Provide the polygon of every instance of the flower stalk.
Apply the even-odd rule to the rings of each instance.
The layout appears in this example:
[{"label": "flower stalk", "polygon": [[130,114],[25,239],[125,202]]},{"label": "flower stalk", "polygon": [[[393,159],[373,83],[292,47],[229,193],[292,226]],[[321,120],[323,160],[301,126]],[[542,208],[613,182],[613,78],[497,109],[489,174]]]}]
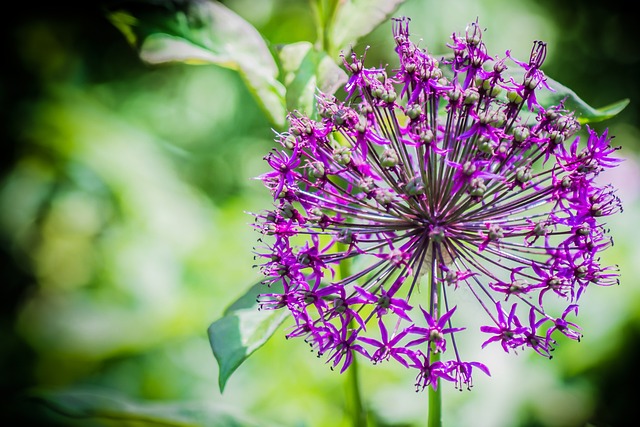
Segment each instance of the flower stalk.
[{"label": "flower stalk", "polygon": [[[350,413],[353,427],[367,427],[367,419],[366,410],[363,401],[360,386],[360,382],[358,364],[358,358],[354,357],[350,366],[349,374],[347,378],[347,388],[346,392],[348,401],[350,406]],[[350,260],[346,260],[339,264],[339,270],[340,278],[347,278],[351,276],[350,267],[351,263]],[[343,252],[347,249],[344,243],[338,243],[336,246],[339,252]],[[352,318],[350,327],[354,330],[357,326]]]},{"label": "flower stalk", "polygon": [[[442,427],[442,389],[440,386],[440,379],[436,378],[435,382],[428,390],[428,427]],[[441,286],[436,279],[436,271],[432,268],[430,276],[430,281],[432,289],[432,294],[433,310],[436,314],[436,318],[441,318],[440,311]],[[440,351],[433,351],[432,356],[432,362],[436,363],[440,362]],[[435,265],[433,262],[432,267]]]},{"label": "flower stalk", "polygon": [[[442,390],[439,386],[439,378],[436,382],[436,389],[429,388],[428,393],[428,427],[442,427]],[[434,362],[439,361],[439,355],[434,355]]]},{"label": "flower stalk", "polygon": [[349,369],[349,374],[347,378],[348,396],[349,396],[350,408],[352,423],[353,427],[367,427],[367,415],[365,407],[363,403],[359,379],[358,358],[355,357]]}]

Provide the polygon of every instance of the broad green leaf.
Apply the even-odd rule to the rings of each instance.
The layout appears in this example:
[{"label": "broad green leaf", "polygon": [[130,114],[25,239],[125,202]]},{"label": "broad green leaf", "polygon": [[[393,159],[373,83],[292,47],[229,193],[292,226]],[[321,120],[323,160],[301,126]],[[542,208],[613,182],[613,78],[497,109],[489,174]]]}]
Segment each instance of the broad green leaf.
[{"label": "broad green leaf", "polygon": [[141,59],[152,64],[179,62],[190,64],[213,64],[238,71],[263,110],[276,126],[283,127],[286,115],[284,94],[284,86],[278,80],[278,67],[265,41],[257,30],[242,18],[219,2],[213,1],[188,2],[181,8],[171,9],[154,5],[153,1],[144,2],[145,8],[137,7],[133,10],[117,10],[109,14],[109,19],[119,29],[138,51]]},{"label": "broad green leaf", "polygon": [[52,412],[53,418],[68,421],[65,425],[75,426],[98,425],[110,426],[169,427],[200,427],[204,426],[219,427],[229,427],[260,426],[271,425],[263,420],[254,420],[230,408],[203,402],[164,402],[135,400],[114,391],[95,388],[97,389],[70,389],[58,391],[40,391],[31,393],[29,400],[36,405],[42,405]]},{"label": "broad green leaf", "polygon": [[629,99],[624,99],[604,107],[598,108],[591,107],[584,101],[572,90],[552,79],[548,78],[547,81],[548,85],[556,91],[554,93],[547,90],[542,90],[536,93],[537,100],[542,106],[546,108],[550,106],[557,105],[563,100],[565,100],[564,104],[567,109],[575,112],[577,120],[582,124],[597,122],[606,120],[615,116],[623,110],[629,103]]},{"label": "broad green leaf", "polygon": [[346,72],[341,68],[325,53],[316,50],[310,42],[301,42],[281,46],[278,51],[287,91],[286,99],[288,110],[299,110],[310,116],[314,116],[316,104],[316,88],[327,94],[332,94],[348,80]]},{"label": "broad green leaf", "polygon": [[263,345],[274,333],[290,312],[283,310],[258,310],[257,296],[265,292],[283,293],[283,285],[279,282],[268,288],[262,283],[254,284],[248,291],[225,310],[222,317],[210,325],[208,332],[210,343],[215,357],[219,366],[219,388],[223,391],[227,381],[234,371],[254,352]]},{"label": "broad green leaf", "polygon": [[345,70],[340,66],[328,55],[323,52],[319,52],[320,57],[317,68],[317,73],[319,84],[318,86],[321,91],[327,94],[333,94],[347,82],[349,77]]},{"label": "broad green leaf", "polygon": [[[538,90],[536,90],[536,98],[539,104],[545,109],[558,105],[564,101],[564,105],[567,110],[574,112],[576,118],[580,124],[585,124],[603,121],[618,115],[631,101],[627,98],[601,108],[594,108],[581,99],[574,91],[546,75],[546,83],[552,90],[548,90],[540,85]],[[525,72],[522,68],[513,66],[506,69],[502,74],[504,79],[512,78],[515,82],[520,83],[524,81]],[[526,122],[534,124],[537,114],[528,110],[525,106],[520,113],[520,117]],[[448,79],[452,78],[452,73],[450,69],[443,68],[443,72]],[[504,91],[497,97],[506,103],[506,92]],[[486,67],[492,67],[493,62],[487,62]],[[443,56],[447,59],[451,59],[451,54]]]},{"label": "broad green leaf", "polygon": [[312,116],[315,109],[314,97],[317,84],[317,78],[316,74],[317,66],[315,62],[316,56],[311,42],[300,42],[282,46],[278,51],[284,73],[284,81],[286,88],[286,103],[288,111],[299,110],[305,114]]},{"label": "broad green leaf", "polygon": [[341,1],[336,10],[334,20],[329,27],[328,45],[326,47],[330,56],[335,57],[343,50],[347,50],[362,37],[368,34],[382,23],[389,19],[392,15],[405,0],[348,0]]},{"label": "broad green leaf", "polygon": [[[567,110],[575,112],[575,116],[579,123],[584,124],[602,121],[612,118],[623,110],[629,103],[629,99],[624,99],[604,107],[600,108],[595,108],[589,105],[577,95],[574,91],[546,75],[546,83],[553,91],[541,87],[536,92],[536,98],[539,104],[546,109],[552,106],[559,105],[564,99],[564,105]],[[525,71],[521,68],[510,67],[504,73],[504,78],[513,77],[514,81],[518,83],[524,81],[524,75]]]}]

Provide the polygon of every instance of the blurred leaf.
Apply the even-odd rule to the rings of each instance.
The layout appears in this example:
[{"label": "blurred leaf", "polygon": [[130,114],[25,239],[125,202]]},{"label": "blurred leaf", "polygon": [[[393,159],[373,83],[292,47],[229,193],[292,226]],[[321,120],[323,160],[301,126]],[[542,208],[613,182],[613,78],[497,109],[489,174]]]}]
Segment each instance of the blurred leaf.
[{"label": "blurred leaf", "polygon": [[284,76],[284,81],[287,89],[286,100],[288,110],[299,110],[312,117],[315,113],[316,101],[316,88],[327,94],[333,94],[342,85],[348,81],[347,73],[341,68],[324,52],[317,51],[310,42],[299,42],[281,46],[278,51]]},{"label": "blurred leaf", "polygon": [[329,46],[330,42],[329,38],[330,32],[330,28],[333,23],[338,4],[340,0],[312,0],[309,2],[311,7],[316,26],[317,40],[317,44],[322,50],[326,51],[331,50]]},{"label": "blurred leaf", "polygon": [[221,427],[265,426],[265,420],[253,420],[228,408],[197,402],[173,402],[167,403],[138,401],[106,389],[85,390],[81,389],[60,391],[41,391],[32,393],[31,397],[32,401],[44,405],[62,418],[68,419],[71,425],[92,425],[99,421],[101,425],[111,425],[115,426],[132,425],[143,427],[173,426],[178,427],[200,427],[204,426]]},{"label": "blurred leaf", "polygon": [[197,1],[189,2],[181,10],[150,6],[155,2],[148,0],[148,7],[143,8],[138,4],[130,10],[119,9],[107,15],[111,21],[137,49],[141,58],[148,63],[157,64],[172,62],[180,62],[190,64],[213,64],[238,71],[263,110],[276,126],[283,127],[285,119],[285,89],[277,79],[278,73],[277,65],[265,41],[257,30],[249,23],[219,2],[211,1]]},{"label": "blurred leaf", "polygon": [[324,53],[320,53],[321,57],[318,63],[317,73],[319,84],[318,86],[321,91],[327,94],[333,94],[348,81],[348,76],[345,70],[336,64],[329,56]]},{"label": "blurred leaf", "polygon": [[[536,89],[536,98],[539,104],[545,109],[558,105],[564,101],[564,105],[567,110],[575,112],[575,116],[580,124],[585,124],[603,121],[611,118],[617,115],[629,104],[630,100],[626,99],[621,100],[607,106],[599,108],[592,107],[579,97],[574,91],[546,75],[546,82],[552,91],[545,88]],[[503,78],[507,79],[512,78],[516,82],[524,82],[525,72],[521,67],[509,67],[503,73]],[[534,123],[537,113],[529,111],[525,106],[521,111],[520,116],[525,122]],[[450,68],[443,68],[442,71],[449,80],[454,76]],[[498,96],[503,102],[507,102],[506,91],[502,91]],[[443,60],[452,58],[452,54],[443,55]],[[485,68],[492,67],[493,62],[488,61]]]},{"label": "blurred leaf", "polygon": [[329,39],[327,48],[328,52],[331,57],[337,57],[342,50],[347,50],[358,40],[372,31],[379,25],[388,19],[405,0],[348,0],[341,1],[336,10],[334,20],[329,27]]},{"label": "blurred leaf", "polygon": [[[265,285],[260,282],[251,287],[247,292],[226,309],[222,317],[210,325],[208,331],[210,343],[215,357],[219,366],[219,388],[223,391],[227,381],[234,371],[254,352],[263,345],[274,333],[290,312],[283,310],[258,310],[257,296],[265,291]],[[282,293],[284,288],[279,281],[276,285],[272,285],[269,292]]]},{"label": "blurred leaf", "polygon": [[[575,112],[575,116],[579,123],[584,124],[602,121],[612,118],[623,110],[629,103],[629,99],[624,99],[604,107],[597,109],[589,105],[577,95],[574,91],[546,75],[546,82],[553,90],[553,92],[546,89],[541,89],[536,91],[536,97],[539,104],[546,109],[552,106],[559,105],[564,99],[564,105],[566,109]],[[524,81],[524,70],[520,68],[515,69],[509,68],[505,72],[506,76],[512,76],[516,82],[520,82]]]},{"label": "blurred leaf", "polygon": [[566,98],[565,107],[571,111],[575,111],[577,120],[582,124],[598,122],[612,118],[621,112],[629,103],[630,99],[624,99],[604,107],[598,108],[591,107],[574,92],[570,89],[548,78],[548,84],[557,91],[555,92],[544,91],[537,96],[539,103],[545,107],[557,104]]}]

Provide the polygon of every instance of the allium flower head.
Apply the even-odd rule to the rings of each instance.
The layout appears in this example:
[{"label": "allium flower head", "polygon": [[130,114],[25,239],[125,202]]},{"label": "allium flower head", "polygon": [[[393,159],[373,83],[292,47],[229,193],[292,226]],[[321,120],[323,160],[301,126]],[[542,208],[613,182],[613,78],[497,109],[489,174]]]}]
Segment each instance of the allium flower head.
[{"label": "allium flower head", "polygon": [[[473,367],[489,375],[489,369],[477,361],[463,361],[455,339],[466,328],[458,322],[452,294],[462,290],[473,297],[486,313],[480,332],[487,335],[483,346],[500,345],[507,353],[528,347],[548,358],[560,334],[579,341],[581,329],[569,318],[577,316],[579,300],[589,286],[617,284],[617,267],[600,265],[599,253],[613,244],[601,219],[622,209],[612,187],[597,185],[595,176],[618,163],[606,131],[602,136],[587,127],[582,139],[576,135],[581,126],[571,112],[561,105],[542,107],[535,92],[551,89],[541,68],[546,55],[546,43],[535,42],[528,61],[517,61],[508,50],[503,58],[489,56],[477,22],[469,25],[464,34],[452,36],[451,55],[438,59],[409,40],[409,19],[395,19],[393,30],[400,67],[388,73],[384,68],[365,68],[364,58],[353,54],[342,58],[350,77],[345,86],[345,102],[321,93],[317,96],[318,121],[294,111],[289,117],[290,129],[277,137],[282,147],[265,156],[272,170],[259,177],[273,194],[275,208],[256,215],[255,227],[265,235],[256,251],[267,287],[281,281],[284,292],[266,292],[258,298],[262,309],[289,309],[294,321],[287,337],[302,337],[333,367],[345,371],[357,353],[375,363],[394,361],[416,372],[416,388],[436,387],[438,379],[450,381],[458,388],[471,387]],[[519,73],[506,73],[511,66]]]}]

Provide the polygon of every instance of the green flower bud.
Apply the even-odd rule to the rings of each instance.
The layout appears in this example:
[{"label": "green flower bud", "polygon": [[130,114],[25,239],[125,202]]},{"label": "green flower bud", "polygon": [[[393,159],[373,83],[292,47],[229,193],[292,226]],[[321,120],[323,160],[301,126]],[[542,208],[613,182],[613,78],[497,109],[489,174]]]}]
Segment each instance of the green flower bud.
[{"label": "green flower bud", "polygon": [[391,304],[391,300],[389,296],[385,295],[379,297],[376,304],[380,307],[384,309],[388,308]]},{"label": "green flower bud", "polygon": [[315,162],[309,163],[307,168],[308,172],[308,177],[310,181],[314,181],[324,176],[325,174],[325,168],[322,162],[316,161]]},{"label": "green flower bud", "polygon": [[338,164],[342,165],[346,165],[350,162],[351,158],[351,153],[348,147],[338,147],[334,149],[333,154],[333,158]]},{"label": "green flower bud", "polygon": [[583,225],[577,229],[577,234],[583,236],[587,236],[590,234],[591,230],[589,226],[587,225]]},{"label": "green flower bud", "polygon": [[432,131],[428,129],[427,130],[421,131],[419,135],[420,141],[424,143],[425,144],[430,144],[434,139],[434,135]]},{"label": "green flower bud", "polygon": [[388,103],[391,103],[395,101],[397,97],[397,95],[395,91],[391,89],[387,91],[382,95],[382,100]]},{"label": "green flower bud", "polygon": [[482,153],[492,154],[493,152],[493,142],[486,137],[482,136],[481,136],[477,138],[476,145],[479,151],[484,152]]},{"label": "green flower bud", "polygon": [[464,175],[470,176],[474,173],[476,172],[477,168],[474,163],[470,162],[471,161],[467,161],[463,164],[462,171]]},{"label": "green flower bud", "polygon": [[304,295],[304,299],[303,300],[306,305],[314,303],[316,299],[315,295],[311,292],[309,291],[305,291],[303,295]]},{"label": "green flower bud", "polygon": [[462,91],[457,87],[454,87],[454,89],[450,90],[448,93],[449,100],[452,102],[456,102],[460,99],[462,95]]},{"label": "green flower bud", "polygon": [[498,225],[491,225],[489,228],[488,236],[489,240],[495,241],[503,238],[504,234],[502,228]]},{"label": "green flower bud", "polygon": [[514,280],[511,284],[509,288],[509,292],[512,293],[517,293],[522,291],[526,288],[527,282],[524,280]]},{"label": "green flower bud", "polygon": [[523,166],[516,169],[516,177],[515,175],[516,180],[522,183],[528,182],[532,177],[530,168],[525,166]]},{"label": "green flower bud", "polygon": [[537,222],[535,226],[533,232],[538,238],[547,234],[547,229],[545,225],[541,222]]},{"label": "green flower bud", "polygon": [[336,125],[341,125],[345,123],[345,119],[346,113],[344,110],[339,110],[334,114],[332,115],[332,119]]},{"label": "green flower bud", "polygon": [[486,187],[482,178],[473,178],[470,183],[471,188],[470,191],[470,196],[478,198],[482,198],[484,195],[486,191]]},{"label": "green flower bud", "polygon": [[359,181],[358,186],[359,189],[364,192],[367,193],[371,192],[375,187],[375,183],[371,177],[365,177]]},{"label": "green flower bud", "polygon": [[509,102],[515,104],[519,104],[523,102],[523,98],[515,91],[508,91],[507,94],[507,98]]},{"label": "green flower bud", "polygon": [[424,193],[425,188],[423,180],[422,182],[422,177],[419,175],[410,180],[405,186],[405,194],[413,196]]},{"label": "green flower bud", "polygon": [[393,195],[387,190],[379,188],[375,190],[374,195],[375,200],[380,204],[380,205],[385,206],[389,204],[393,201]]},{"label": "green flower bud", "polygon": [[291,135],[288,135],[283,141],[283,145],[286,149],[291,150],[292,150],[295,148],[296,140],[295,136]]},{"label": "green flower bud", "polygon": [[289,219],[293,217],[294,217],[296,211],[292,204],[289,202],[284,202],[280,207],[281,214],[283,218]]},{"label": "green flower bud", "polygon": [[410,119],[414,120],[418,118],[422,113],[422,109],[419,104],[414,104],[409,108],[407,109],[406,114]]},{"label": "green flower bud", "polygon": [[397,152],[392,148],[388,148],[390,149],[385,149],[381,156],[381,165],[385,167],[393,167],[398,165],[399,164],[399,160]]},{"label": "green flower bud", "polygon": [[514,141],[518,143],[524,142],[529,136],[530,134],[530,129],[524,126],[517,126],[513,131]]},{"label": "green flower bud", "polygon": [[467,105],[472,105],[476,103],[479,99],[479,94],[475,88],[471,87],[467,89],[466,88],[464,95],[464,104]]},{"label": "green flower bud", "polygon": [[501,87],[497,85],[493,85],[490,89],[487,90],[487,95],[490,97],[494,98],[498,96],[502,91],[502,89]]}]

